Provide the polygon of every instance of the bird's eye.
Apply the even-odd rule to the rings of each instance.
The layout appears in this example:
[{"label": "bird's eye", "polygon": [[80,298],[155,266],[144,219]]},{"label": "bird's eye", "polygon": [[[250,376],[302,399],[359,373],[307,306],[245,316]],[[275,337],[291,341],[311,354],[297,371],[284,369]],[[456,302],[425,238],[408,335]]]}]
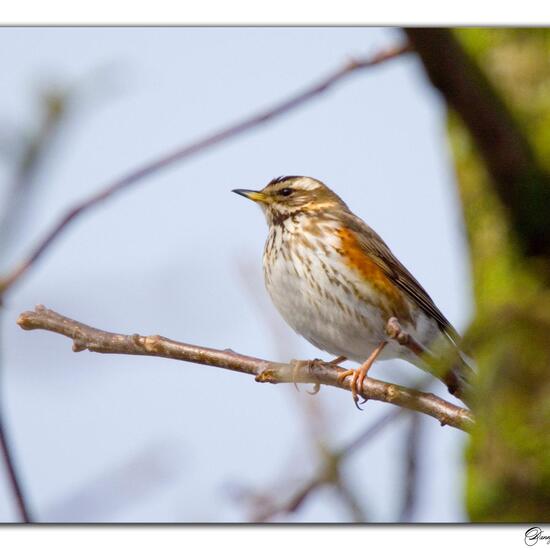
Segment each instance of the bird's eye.
[{"label": "bird's eye", "polygon": [[284,188],[278,193],[283,196],[288,196],[292,194],[293,193],[293,189],[289,188]]}]

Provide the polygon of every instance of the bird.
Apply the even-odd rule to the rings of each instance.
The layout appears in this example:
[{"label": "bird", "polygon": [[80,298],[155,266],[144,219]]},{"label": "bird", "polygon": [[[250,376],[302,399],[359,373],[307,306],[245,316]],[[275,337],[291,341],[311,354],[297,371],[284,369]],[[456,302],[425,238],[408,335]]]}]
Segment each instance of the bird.
[{"label": "bird", "polygon": [[[268,234],[263,253],[264,283],[273,303],[288,325],[317,348],[337,357],[330,362],[336,366],[347,360],[361,364],[359,368],[345,370],[338,377],[343,384],[348,379],[354,402],[358,406],[358,396],[372,364],[377,360],[402,359],[442,380],[451,394],[464,401],[473,372],[460,351],[460,336],[429,295],[378,234],[360,218],[353,213],[339,196],[320,180],[306,176],[281,176],[272,180],[260,190],[234,189],[234,193],[245,197],[260,205],[268,224]],[[439,357],[453,352],[452,366],[442,371],[435,366]]]}]

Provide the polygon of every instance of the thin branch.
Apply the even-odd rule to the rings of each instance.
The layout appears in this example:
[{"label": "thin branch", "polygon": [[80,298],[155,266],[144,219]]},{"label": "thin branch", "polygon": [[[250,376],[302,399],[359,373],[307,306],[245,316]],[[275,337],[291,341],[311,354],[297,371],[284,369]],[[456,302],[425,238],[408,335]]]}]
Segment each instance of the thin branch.
[{"label": "thin branch", "polygon": [[314,491],[326,484],[326,480],[321,476],[316,476],[300,488],[283,504],[270,503],[269,507],[265,508],[253,516],[252,521],[254,523],[264,523],[279,515],[285,515],[294,513],[300,508]]},{"label": "thin branch", "polygon": [[7,475],[11,489],[15,498],[16,505],[21,521],[25,523],[31,523],[31,518],[21,485],[20,478],[16,469],[15,461],[10,450],[3,420],[0,414],[0,452],[6,465]]},{"label": "thin branch", "polygon": [[[331,386],[350,391],[349,384],[337,377],[345,370],[325,362],[312,362],[308,368],[295,369],[291,364],[273,362],[236,353],[231,350],[217,350],[179,342],[157,335],[152,336],[128,335],[113,333],[94,328],[61,315],[42,306],[37,306],[34,311],[28,311],[21,314],[17,321],[20,327],[26,330],[42,329],[63,335],[73,340],[73,352],[87,350],[99,353],[156,356],[217,367],[255,376],[256,382],[281,383],[301,382]],[[469,410],[452,404],[432,394],[377,380],[366,377],[361,394],[364,398],[385,402],[429,415],[437,420],[443,425],[448,425],[467,432],[472,428],[474,420]]]},{"label": "thin branch", "polygon": [[354,523],[368,523],[368,517],[363,506],[356,495],[353,489],[347,483],[340,479],[337,488],[340,498],[348,509]]},{"label": "thin branch", "polygon": [[[15,506],[18,512],[19,518],[21,522],[28,523],[32,521],[17,465],[6,429],[5,420],[5,403],[2,395],[0,401],[0,454],[5,464],[8,482],[12,492],[15,502]],[[0,384],[0,395],[4,394],[2,384]],[[3,356],[0,353],[0,360]],[[2,381],[0,376],[0,382]]]},{"label": "thin branch", "polygon": [[28,139],[21,138],[25,143],[17,163],[13,180],[8,190],[0,220],[0,250],[5,254],[18,227],[24,219],[25,207],[37,183],[38,175],[56,142],[60,129],[66,121],[69,104],[72,99],[67,91],[63,89],[53,89],[44,91],[41,103],[42,112],[42,120],[36,131]]},{"label": "thin branch", "polygon": [[423,447],[422,436],[421,438],[422,427],[420,415],[414,414],[410,414],[410,423],[405,443],[406,448],[405,459],[405,481],[403,485],[403,499],[399,519],[400,523],[412,522],[414,515],[418,499],[418,493],[420,486],[418,482],[419,472],[419,464],[420,452]]},{"label": "thin branch", "polygon": [[339,450],[338,453],[341,456],[349,456],[361,448],[362,448],[365,443],[371,440],[388,425],[404,412],[403,409],[391,411],[386,415],[379,419],[377,422],[370,426],[363,432],[348,444]]},{"label": "thin branch", "polygon": [[369,59],[353,60],[319,82],[300,93],[268,109],[172,152],[131,172],[125,176],[115,181],[87,199],[75,205],[61,218],[22,262],[0,280],[0,296],[14,284],[42,255],[75,218],[137,182],[172,165],[205,151],[213,146],[237,136],[253,128],[261,125],[283,114],[293,110],[328,90],[348,76],[361,70],[381,64],[410,51],[409,45],[405,44],[377,54]]}]

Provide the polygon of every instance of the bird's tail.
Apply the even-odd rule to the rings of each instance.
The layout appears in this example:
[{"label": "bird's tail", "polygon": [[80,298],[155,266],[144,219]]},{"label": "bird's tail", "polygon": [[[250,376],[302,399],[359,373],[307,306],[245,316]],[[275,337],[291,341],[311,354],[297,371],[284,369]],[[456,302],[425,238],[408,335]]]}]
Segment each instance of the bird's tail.
[{"label": "bird's tail", "polygon": [[446,385],[450,393],[461,400],[468,405],[471,391],[471,386],[475,373],[474,371],[459,352],[459,353],[451,368],[447,370],[445,374],[441,378]]}]

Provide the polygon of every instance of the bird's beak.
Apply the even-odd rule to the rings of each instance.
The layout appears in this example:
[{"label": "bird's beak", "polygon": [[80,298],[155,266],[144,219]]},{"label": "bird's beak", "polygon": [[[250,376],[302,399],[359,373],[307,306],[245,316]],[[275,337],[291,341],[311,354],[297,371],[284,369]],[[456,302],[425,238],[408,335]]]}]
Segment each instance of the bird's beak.
[{"label": "bird's beak", "polygon": [[235,189],[231,191],[243,196],[255,202],[259,202],[264,203],[268,201],[266,195],[261,192],[257,191],[241,189]]}]

